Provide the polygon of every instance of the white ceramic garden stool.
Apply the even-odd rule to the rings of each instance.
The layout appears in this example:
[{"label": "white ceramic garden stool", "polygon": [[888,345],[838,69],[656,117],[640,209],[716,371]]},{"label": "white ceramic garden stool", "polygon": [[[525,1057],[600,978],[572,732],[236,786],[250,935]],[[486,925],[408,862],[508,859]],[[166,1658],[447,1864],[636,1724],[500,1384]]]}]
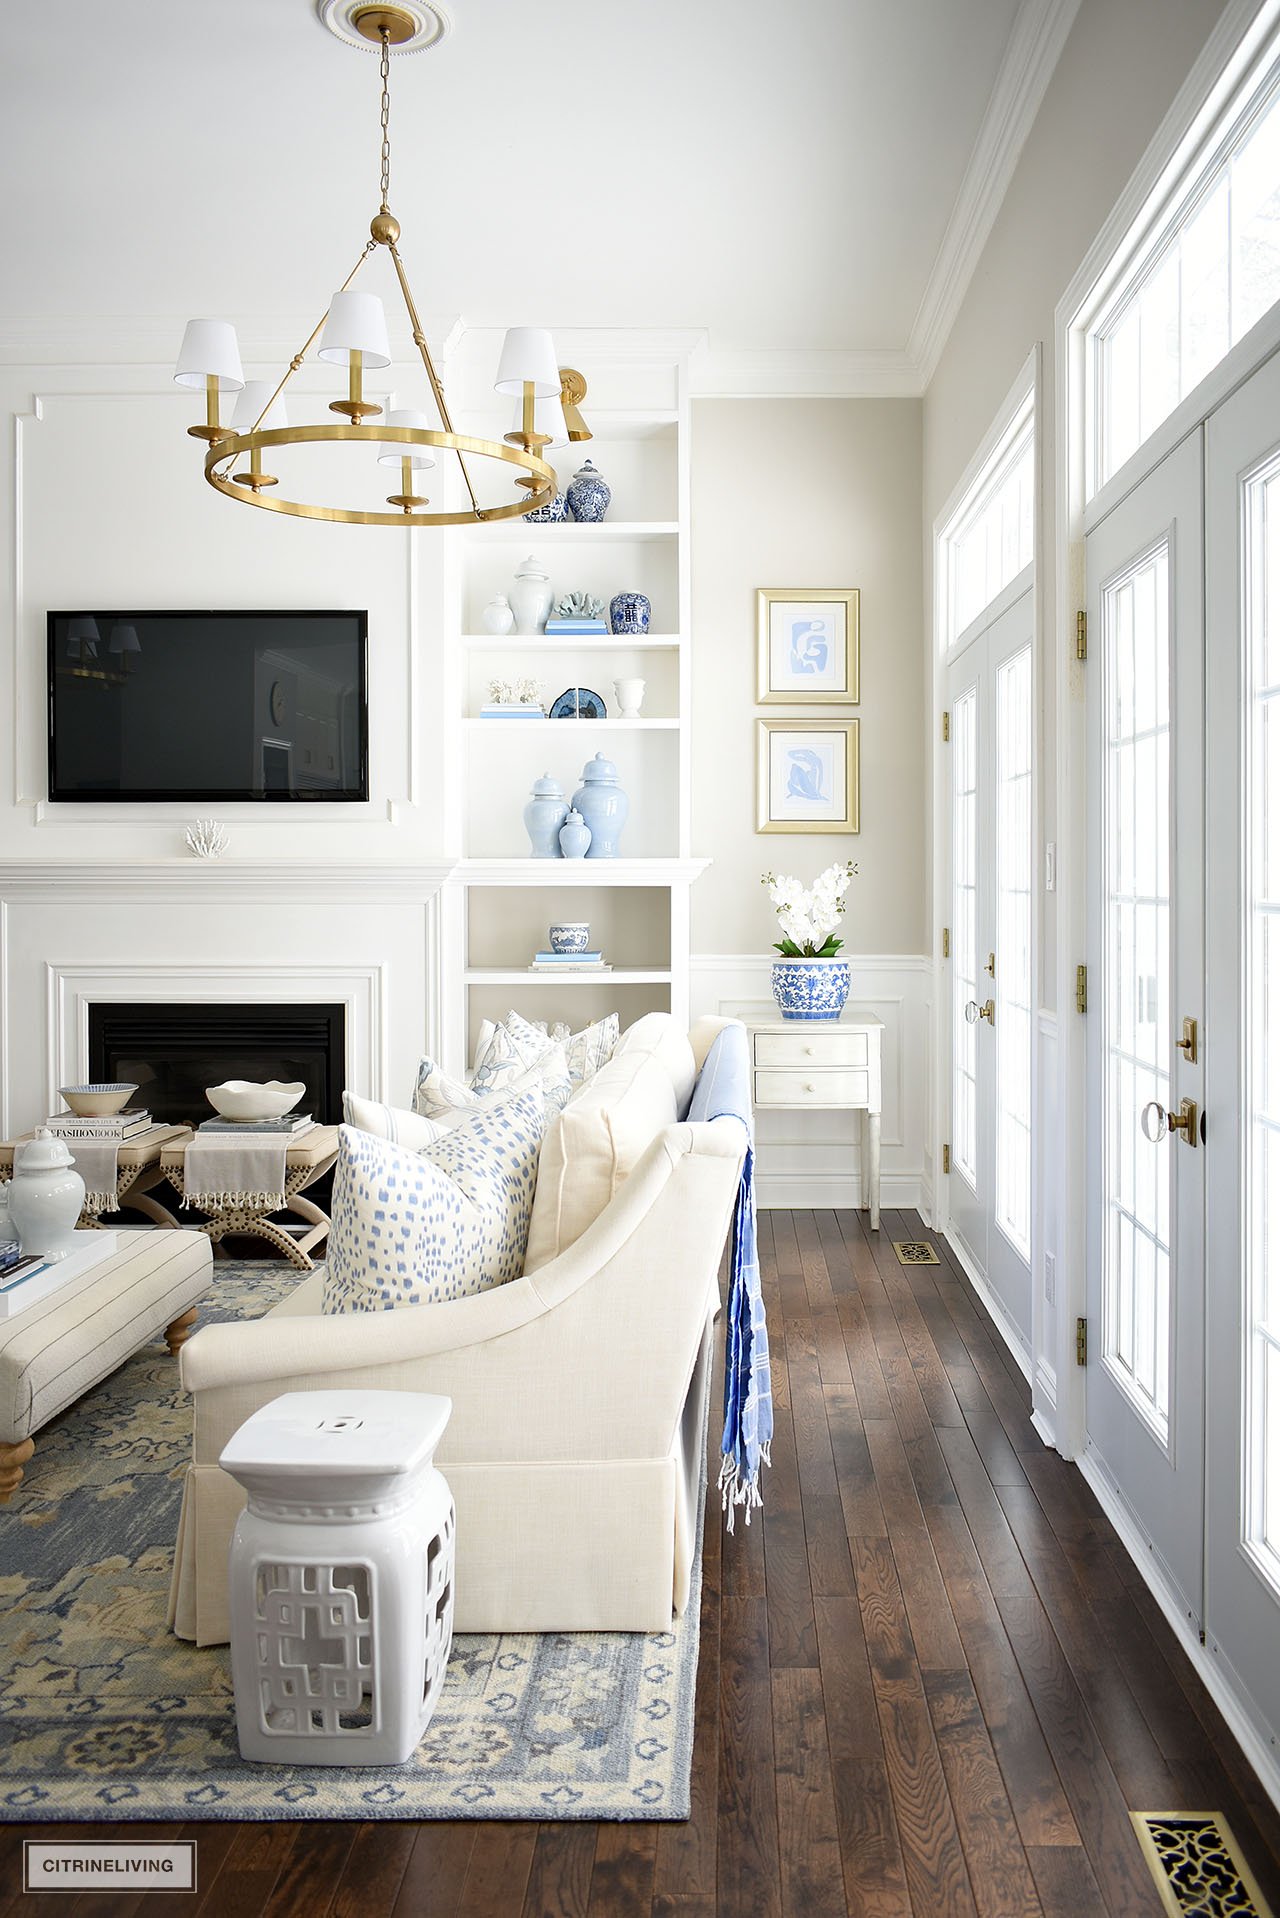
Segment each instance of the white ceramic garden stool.
[{"label": "white ceramic garden stool", "polygon": [[400,1764],[410,1757],[430,1721],[440,1693],[451,1645],[453,1612],[454,1504],[448,1483],[431,1462],[453,1407],[443,1396],[371,1390],[287,1393],[257,1411],[234,1432],[219,1462],[249,1493],[231,1543],[229,1566],[231,1656],[240,1753],[248,1761],[350,1766]]}]

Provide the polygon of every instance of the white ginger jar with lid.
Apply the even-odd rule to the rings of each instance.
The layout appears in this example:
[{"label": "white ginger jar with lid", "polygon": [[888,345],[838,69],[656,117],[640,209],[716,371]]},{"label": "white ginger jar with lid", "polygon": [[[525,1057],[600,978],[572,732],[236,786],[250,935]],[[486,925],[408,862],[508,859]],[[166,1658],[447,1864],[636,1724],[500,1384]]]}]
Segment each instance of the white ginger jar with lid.
[{"label": "white ginger jar with lid", "polygon": [[66,1143],[42,1126],[18,1153],[9,1190],[9,1214],[24,1253],[39,1255],[52,1262],[63,1258],[74,1248],[74,1232],[85,1202],[85,1181],[74,1168],[74,1158]]},{"label": "white ginger jar with lid", "polygon": [[518,568],[509,599],[517,633],[528,636],[542,633],[552,605],[552,592],[549,575],[534,555],[530,554]]}]

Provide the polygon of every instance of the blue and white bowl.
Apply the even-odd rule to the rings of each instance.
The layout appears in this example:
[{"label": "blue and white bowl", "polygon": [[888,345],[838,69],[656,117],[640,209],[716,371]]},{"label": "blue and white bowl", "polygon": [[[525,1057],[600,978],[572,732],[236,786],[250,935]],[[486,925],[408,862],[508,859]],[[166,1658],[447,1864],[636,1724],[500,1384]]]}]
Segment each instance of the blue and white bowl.
[{"label": "blue and white bowl", "polygon": [[773,963],[771,980],[773,992],[783,1019],[799,1021],[831,1021],[839,1018],[850,992],[850,969],[847,960],[837,956],[826,958],[780,958]]},{"label": "blue and white bowl", "polygon": [[588,949],[590,929],[588,922],[562,922],[549,926],[549,939],[552,952],[567,954],[583,952]]}]

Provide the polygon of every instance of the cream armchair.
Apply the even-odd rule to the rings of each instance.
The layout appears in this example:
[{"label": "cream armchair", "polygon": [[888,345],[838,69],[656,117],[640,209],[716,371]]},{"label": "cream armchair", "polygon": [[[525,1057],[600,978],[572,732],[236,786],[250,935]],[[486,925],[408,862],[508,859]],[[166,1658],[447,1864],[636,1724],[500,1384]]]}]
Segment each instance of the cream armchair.
[{"label": "cream armchair", "polygon": [[732,1213],[746,1140],[732,1118],[662,1130],[602,1215],[569,1250],[527,1277],[456,1302],[362,1315],[320,1316],[320,1275],[312,1276],[261,1321],[207,1326],[182,1352],[182,1380],[194,1396],[194,1456],[186,1478],[170,1603],[169,1625],[181,1636],[205,1645],[227,1639],[226,1565],[230,1537],[244,1494],[216,1463],[228,1438],[256,1409],[285,1392],[366,1387],[446,1394],[454,1410],[437,1458],[457,1503],[456,1628],[463,1631],[663,1630],[688,1601],[704,1409],[709,1386],[718,1268]]}]

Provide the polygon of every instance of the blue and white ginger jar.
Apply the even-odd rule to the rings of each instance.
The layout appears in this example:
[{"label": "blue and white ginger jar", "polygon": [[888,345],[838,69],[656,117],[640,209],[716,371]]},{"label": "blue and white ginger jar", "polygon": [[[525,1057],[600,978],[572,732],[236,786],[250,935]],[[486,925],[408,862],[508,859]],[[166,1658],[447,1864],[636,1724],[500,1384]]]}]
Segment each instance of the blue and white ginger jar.
[{"label": "blue and white ginger jar", "polygon": [[573,477],[566,494],[569,510],[574,520],[581,523],[599,522],[604,520],[611,500],[611,489],[589,458]]},{"label": "blue and white ginger jar", "polygon": [[558,490],[546,504],[522,516],[525,522],[537,524],[552,524],[565,522],[570,518],[567,496]]},{"label": "blue and white ginger jar", "polygon": [[847,960],[838,956],[821,958],[778,958],[772,965],[772,989],[783,1020],[800,1021],[832,1021],[840,1016],[850,992],[850,969]]},{"label": "blue and white ginger jar", "polygon": [[640,592],[627,591],[618,593],[611,599],[609,612],[611,633],[615,635],[642,635],[648,633],[651,617],[651,603],[647,596]]}]

